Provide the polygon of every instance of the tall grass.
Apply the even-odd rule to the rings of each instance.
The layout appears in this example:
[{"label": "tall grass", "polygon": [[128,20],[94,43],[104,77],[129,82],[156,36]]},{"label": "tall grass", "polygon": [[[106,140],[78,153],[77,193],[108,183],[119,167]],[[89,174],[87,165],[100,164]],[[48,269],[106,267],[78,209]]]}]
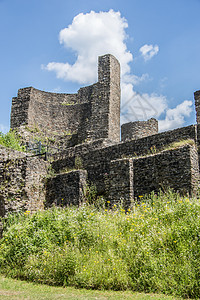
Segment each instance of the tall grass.
[{"label": "tall grass", "polygon": [[141,201],[126,212],[120,207],[111,207],[108,200],[107,208],[102,211],[98,211],[94,207],[85,205],[79,208],[72,207],[68,208],[56,208],[31,214],[27,211],[22,215],[10,215],[5,226],[4,235],[0,243],[0,271],[7,275],[36,282],[46,283],[52,285],[68,285],[88,288],[121,290],[130,289],[137,291],[164,293],[184,297],[200,298],[200,208],[198,199],[180,198],[178,194],[170,193],[157,195],[152,194],[149,198],[141,197]]},{"label": "tall grass", "polygon": [[25,146],[24,148],[21,144],[21,140],[18,134],[13,130],[11,130],[5,134],[1,132],[0,133],[0,145],[4,146],[5,147],[20,151],[25,151]]}]

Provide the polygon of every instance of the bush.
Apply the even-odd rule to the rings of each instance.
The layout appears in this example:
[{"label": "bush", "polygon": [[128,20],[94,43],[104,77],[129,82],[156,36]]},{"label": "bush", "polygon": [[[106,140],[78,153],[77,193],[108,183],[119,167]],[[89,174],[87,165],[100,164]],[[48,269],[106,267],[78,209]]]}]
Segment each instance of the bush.
[{"label": "bush", "polygon": [[0,133],[0,145],[5,146],[5,147],[20,151],[25,151],[25,147],[21,145],[21,139],[18,134],[14,130],[10,130],[9,132],[5,134],[1,132]]},{"label": "bush", "polygon": [[13,277],[56,285],[70,285],[87,288],[120,290],[131,289],[136,291],[159,292],[183,297],[200,298],[200,208],[198,199],[180,198],[178,194],[169,193],[140,198],[141,202],[135,204],[126,213],[123,208],[113,206],[107,201],[107,208],[100,211],[93,206],[85,205],[79,208],[72,207],[64,208],[55,208],[45,211],[41,211],[31,215],[27,212],[22,215],[10,215],[4,226],[4,235],[0,243],[0,267],[2,272]]}]

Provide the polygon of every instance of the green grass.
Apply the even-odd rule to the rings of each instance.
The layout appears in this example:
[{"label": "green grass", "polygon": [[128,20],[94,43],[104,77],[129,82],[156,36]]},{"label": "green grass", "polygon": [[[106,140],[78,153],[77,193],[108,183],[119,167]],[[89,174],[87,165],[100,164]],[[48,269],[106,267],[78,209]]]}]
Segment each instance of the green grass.
[{"label": "green grass", "polygon": [[99,211],[92,206],[85,205],[79,208],[72,207],[66,208],[55,208],[45,211],[38,212],[32,215],[28,212],[17,216],[10,215],[5,226],[3,238],[0,242],[0,267],[3,274],[11,277],[54,286],[69,286],[79,288],[122,291],[129,290],[148,293],[161,293],[177,297],[200,298],[200,204],[198,199],[180,198],[178,194],[170,192],[157,196],[152,194],[149,198],[141,198],[141,204],[135,204],[127,213],[121,207],[111,206],[108,200],[106,209]]},{"label": "green grass", "polygon": [[0,299],[7,299],[11,300],[16,299],[23,299],[40,300],[48,299],[46,300],[63,299],[92,300],[96,299],[107,300],[135,299],[137,300],[150,299],[175,299],[172,297],[163,295],[153,294],[136,293],[129,291],[119,291],[121,292],[113,291],[100,291],[94,290],[78,289],[71,287],[61,288],[63,287],[52,287],[47,285],[35,284],[3,277],[4,276],[0,276]]},{"label": "green grass", "polygon": [[4,146],[5,147],[20,151],[25,151],[25,146],[24,148],[21,144],[21,140],[19,136],[14,130],[11,130],[5,134],[1,132],[0,133],[0,145]]}]

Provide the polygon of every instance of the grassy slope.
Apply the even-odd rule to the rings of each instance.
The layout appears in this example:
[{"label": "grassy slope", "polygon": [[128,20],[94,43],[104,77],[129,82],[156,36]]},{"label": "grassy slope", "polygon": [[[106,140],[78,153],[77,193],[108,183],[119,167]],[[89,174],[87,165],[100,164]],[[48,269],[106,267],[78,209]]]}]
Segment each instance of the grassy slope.
[{"label": "grassy slope", "polygon": [[107,208],[102,211],[97,211],[94,207],[85,206],[78,208],[73,207],[64,209],[58,208],[30,215],[29,212],[17,217],[10,216],[3,238],[0,242],[0,267],[2,272],[16,278],[25,279],[30,281],[52,285],[74,286],[80,288],[95,289],[130,290],[151,293],[162,293],[185,297],[200,298],[200,211],[199,200],[184,198],[179,198],[177,194],[168,193],[158,197],[153,195],[148,199],[141,198],[141,203],[136,205],[127,213],[121,208],[111,207],[108,201]]},{"label": "grassy slope", "polygon": [[48,299],[46,300],[61,299],[75,299],[79,300],[92,299],[112,300],[131,299],[141,300],[144,299],[174,299],[173,297],[161,295],[154,294],[134,293],[130,291],[119,292],[113,291],[98,291],[82,289],[76,289],[72,287],[63,288],[55,287],[44,285],[29,283],[0,276],[0,299],[10,299],[8,300],[16,299],[34,299],[38,300],[43,299],[41,300]]}]

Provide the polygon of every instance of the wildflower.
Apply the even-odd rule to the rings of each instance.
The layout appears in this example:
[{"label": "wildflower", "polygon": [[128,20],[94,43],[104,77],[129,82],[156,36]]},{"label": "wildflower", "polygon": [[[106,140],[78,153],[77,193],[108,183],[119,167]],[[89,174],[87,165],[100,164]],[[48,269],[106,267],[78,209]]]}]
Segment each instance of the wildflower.
[{"label": "wildflower", "polygon": [[110,201],[107,201],[107,203],[110,203]]}]

